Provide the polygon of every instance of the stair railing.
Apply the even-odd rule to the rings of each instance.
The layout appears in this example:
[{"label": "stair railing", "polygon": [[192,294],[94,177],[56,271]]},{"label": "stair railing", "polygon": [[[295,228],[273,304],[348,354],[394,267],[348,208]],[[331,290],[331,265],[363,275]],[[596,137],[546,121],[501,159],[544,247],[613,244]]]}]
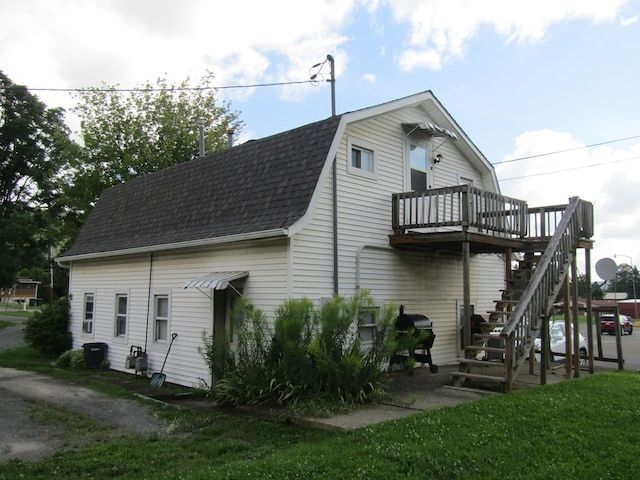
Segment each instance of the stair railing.
[{"label": "stair railing", "polygon": [[572,197],[569,202],[560,221],[557,226],[554,233],[517,305],[500,334],[505,344],[506,391],[510,390],[513,379],[529,354],[533,342],[542,324],[541,319],[548,314],[567,274],[569,266],[573,260],[580,238],[590,238],[593,232],[593,208],[591,203],[582,201],[577,197]]}]

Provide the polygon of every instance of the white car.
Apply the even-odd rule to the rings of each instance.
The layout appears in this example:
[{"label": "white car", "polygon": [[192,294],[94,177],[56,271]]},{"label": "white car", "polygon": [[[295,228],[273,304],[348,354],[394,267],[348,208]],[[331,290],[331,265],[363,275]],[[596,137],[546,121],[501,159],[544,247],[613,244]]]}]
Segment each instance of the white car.
[{"label": "white car", "polygon": [[[560,357],[564,357],[566,353],[566,333],[564,320],[549,321],[550,344],[553,362],[555,360],[554,353]],[[579,346],[579,354],[581,358],[587,358],[587,345],[584,336],[578,332]],[[534,343],[534,347],[538,361],[542,348],[542,343],[541,332],[540,332]],[[572,337],[571,342],[572,350],[574,345]]]}]

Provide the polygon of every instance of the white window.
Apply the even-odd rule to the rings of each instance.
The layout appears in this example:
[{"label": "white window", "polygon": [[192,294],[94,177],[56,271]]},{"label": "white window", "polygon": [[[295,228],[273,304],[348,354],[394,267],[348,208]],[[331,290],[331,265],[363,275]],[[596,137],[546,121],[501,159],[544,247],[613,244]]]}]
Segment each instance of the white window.
[{"label": "white window", "polygon": [[154,341],[167,341],[169,328],[169,299],[168,295],[154,295]]},{"label": "white window", "polygon": [[91,334],[93,333],[94,313],[94,293],[86,293],[84,296],[84,308],[82,328],[82,333]]},{"label": "white window", "polygon": [[358,329],[361,342],[366,343],[372,342],[375,338],[376,324],[376,319],[378,315],[379,309],[378,307],[368,307],[366,308],[362,308],[358,313]]},{"label": "white window", "polygon": [[353,138],[349,138],[347,147],[348,149],[348,172],[354,174],[365,176],[371,178],[375,178],[376,170],[376,154],[372,145],[367,142]]},{"label": "white window", "polygon": [[124,294],[116,294],[115,321],[114,336],[118,337],[122,337],[126,336],[127,330],[128,308],[128,295]]}]

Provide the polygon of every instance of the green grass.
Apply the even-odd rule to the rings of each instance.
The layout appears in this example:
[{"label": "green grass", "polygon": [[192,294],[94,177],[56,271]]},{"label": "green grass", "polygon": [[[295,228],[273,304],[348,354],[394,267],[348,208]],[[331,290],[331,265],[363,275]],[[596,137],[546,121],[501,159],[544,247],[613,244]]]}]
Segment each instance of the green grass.
[{"label": "green grass", "polygon": [[[382,479],[411,478],[454,479],[546,479],[553,478],[610,479],[633,478],[640,469],[637,447],[640,441],[640,373],[624,371],[599,374],[490,397],[452,407],[418,413],[410,417],[348,432],[324,432],[266,422],[212,410],[198,412],[165,407],[163,414],[173,418],[173,424],[185,434],[176,439],[155,435],[142,440],[137,438],[110,439],[101,437],[99,442],[35,463],[8,462],[0,466],[0,479],[99,478],[139,479]],[[52,421],[64,421],[70,415],[64,412],[60,418],[49,412]]]},{"label": "green grass", "polygon": [[13,322],[8,321],[4,320],[0,320],[0,330],[4,328],[10,327],[15,325],[15,323]]},{"label": "green grass", "polygon": [[33,317],[34,313],[34,311],[11,310],[0,310],[0,314],[4,316],[19,317],[29,318]]}]

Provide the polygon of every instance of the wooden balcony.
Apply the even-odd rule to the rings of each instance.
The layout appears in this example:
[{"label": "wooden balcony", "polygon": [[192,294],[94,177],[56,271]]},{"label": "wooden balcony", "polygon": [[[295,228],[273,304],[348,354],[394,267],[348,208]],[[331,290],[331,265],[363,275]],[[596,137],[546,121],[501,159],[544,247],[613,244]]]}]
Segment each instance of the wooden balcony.
[{"label": "wooden balcony", "polygon": [[[525,201],[482,190],[468,185],[460,185],[418,192],[408,192],[392,194],[392,228],[394,233],[390,237],[390,245],[398,247],[418,247],[426,249],[460,251],[462,243],[468,243],[471,253],[497,253],[511,251],[543,251],[561,219],[566,205],[530,208]],[[581,248],[590,248],[593,231],[593,214],[591,204],[585,202],[586,210],[583,214]]]}]

